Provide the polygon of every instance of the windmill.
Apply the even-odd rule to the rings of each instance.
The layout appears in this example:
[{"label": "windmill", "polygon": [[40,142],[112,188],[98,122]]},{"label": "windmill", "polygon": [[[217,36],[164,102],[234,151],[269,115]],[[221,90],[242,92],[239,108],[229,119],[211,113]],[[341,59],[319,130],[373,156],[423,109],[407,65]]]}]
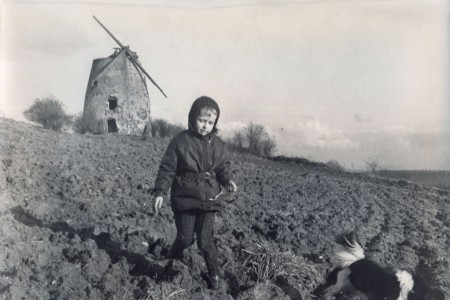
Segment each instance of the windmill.
[{"label": "windmill", "polygon": [[99,133],[108,133],[131,134],[138,135],[142,133],[147,123],[150,119],[150,104],[146,81],[146,77],[156,86],[163,95],[167,98],[164,92],[141,65],[138,59],[136,52],[130,50],[129,46],[124,46],[94,15],[93,17],[108,34],[112,37],[119,47],[115,49],[114,53],[108,57],[96,59],[93,62],[86,92],[82,120],[82,128],[83,132]]}]

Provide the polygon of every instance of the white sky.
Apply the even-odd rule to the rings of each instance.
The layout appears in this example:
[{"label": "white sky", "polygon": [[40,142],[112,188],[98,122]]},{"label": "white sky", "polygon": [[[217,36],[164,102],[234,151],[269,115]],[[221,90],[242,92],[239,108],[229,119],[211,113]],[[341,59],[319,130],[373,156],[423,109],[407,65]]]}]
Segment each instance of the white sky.
[{"label": "white sky", "polygon": [[168,100],[149,82],[149,91],[153,117],[184,124],[192,101],[200,95],[207,95],[217,100],[223,111],[219,125],[225,137],[250,122],[264,124],[277,141],[279,154],[303,157],[317,161],[337,160],[347,168],[362,168],[368,158],[377,160],[383,167],[394,169],[450,169],[449,47],[448,40],[449,2],[444,1],[291,1],[287,4],[271,4],[269,0],[199,1],[139,1],[150,5],[125,5],[117,0],[115,5],[59,2],[3,2],[1,9],[1,90],[0,115],[24,121],[23,112],[38,98],[53,95],[64,103],[67,112],[73,114],[82,111],[87,83],[93,58],[107,57],[117,45],[95,21],[91,15],[98,17],[120,41],[138,53],[143,66],[168,95]]}]

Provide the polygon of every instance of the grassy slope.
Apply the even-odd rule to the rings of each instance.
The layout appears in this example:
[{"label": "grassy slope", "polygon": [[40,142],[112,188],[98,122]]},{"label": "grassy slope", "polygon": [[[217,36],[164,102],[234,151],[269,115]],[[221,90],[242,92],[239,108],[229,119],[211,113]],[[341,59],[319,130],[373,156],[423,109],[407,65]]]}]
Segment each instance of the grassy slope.
[{"label": "grassy slope", "polygon": [[0,235],[4,237],[0,243],[0,295],[51,298],[129,298],[144,299],[152,293],[161,295],[171,289],[191,296],[248,299],[263,294],[285,295],[277,286],[262,287],[255,282],[254,273],[241,263],[247,250],[255,251],[262,244],[273,253],[285,253],[283,257],[304,267],[300,270],[285,275],[290,285],[302,294],[304,299],[311,299],[310,293],[331,266],[331,253],[334,236],[356,228],[368,252],[379,263],[418,272],[430,282],[448,289],[450,278],[448,271],[449,199],[448,192],[402,181],[372,178],[357,174],[342,173],[310,165],[268,161],[249,156],[232,154],[232,162],[240,192],[226,197],[229,202],[217,218],[216,235],[220,258],[230,288],[215,292],[205,289],[202,260],[193,246],[182,261],[167,262],[159,258],[159,249],[170,244],[175,235],[172,212],[166,202],[160,215],[152,214],[150,193],[160,160],[167,144],[168,139],[150,139],[144,142],[137,137],[111,135],[93,136],[50,132],[31,125],[0,118],[0,151],[2,166],[0,177]]}]

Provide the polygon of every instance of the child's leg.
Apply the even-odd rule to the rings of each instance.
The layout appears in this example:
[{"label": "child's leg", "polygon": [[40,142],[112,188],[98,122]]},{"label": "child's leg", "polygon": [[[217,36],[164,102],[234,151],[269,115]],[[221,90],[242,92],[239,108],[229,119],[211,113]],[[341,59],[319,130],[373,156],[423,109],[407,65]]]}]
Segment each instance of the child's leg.
[{"label": "child's leg", "polygon": [[192,245],[194,238],[194,231],[196,219],[196,214],[191,211],[175,211],[174,214],[175,223],[177,231],[177,236],[170,249],[168,254],[168,258],[175,258],[180,257],[184,249]]},{"label": "child's leg", "polygon": [[202,251],[206,262],[209,274],[212,277],[220,274],[219,265],[217,251],[216,247],[214,243],[214,232],[215,212],[203,211],[205,212],[199,212],[195,224],[195,230],[197,237],[198,248]]}]

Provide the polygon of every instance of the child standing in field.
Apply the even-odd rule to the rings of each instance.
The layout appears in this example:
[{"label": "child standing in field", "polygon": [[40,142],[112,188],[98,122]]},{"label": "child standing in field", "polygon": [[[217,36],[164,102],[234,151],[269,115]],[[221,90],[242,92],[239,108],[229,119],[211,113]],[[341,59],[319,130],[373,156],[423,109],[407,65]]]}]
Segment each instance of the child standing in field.
[{"label": "child standing in field", "polygon": [[170,198],[177,231],[176,238],[166,255],[167,258],[176,258],[180,257],[184,249],[192,245],[196,234],[198,248],[202,251],[209,273],[211,284],[211,288],[215,289],[219,288],[220,273],[216,247],[213,242],[215,213],[222,208],[217,199],[222,189],[232,192],[237,190],[236,184],[232,180],[231,172],[225,144],[217,135],[217,130],[216,126],[220,115],[219,105],[211,98],[203,96],[194,101],[189,114],[188,121],[189,129],[180,133],[172,139],[162,159],[155,184],[155,211],[161,208],[165,194],[171,189]]}]

